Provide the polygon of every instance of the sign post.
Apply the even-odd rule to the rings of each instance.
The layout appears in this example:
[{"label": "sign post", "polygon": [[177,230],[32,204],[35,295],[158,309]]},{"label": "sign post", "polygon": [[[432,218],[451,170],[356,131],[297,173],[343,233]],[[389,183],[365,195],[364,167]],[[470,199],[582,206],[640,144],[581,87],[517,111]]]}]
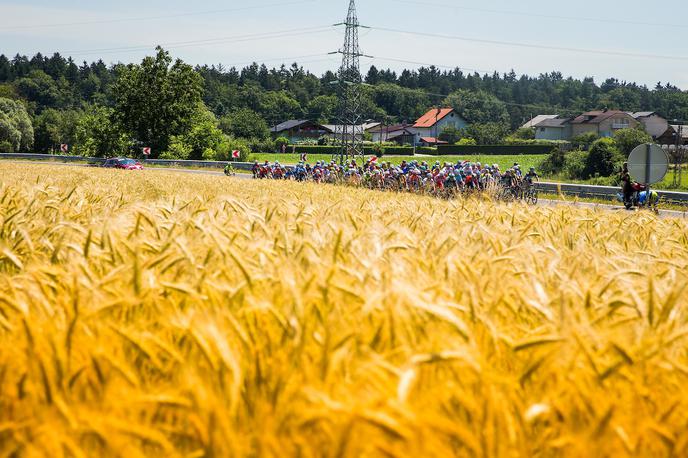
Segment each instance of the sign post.
[{"label": "sign post", "polygon": [[145,155],[147,160],[151,153],[151,148],[149,147],[143,147],[142,150],[144,157]]},{"label": "sign post", "polygon": [[232,153],[232,158],[235,163],[239,158],[240,160],[240,151],[238,150],[233,150]]},{"label": "sign post", "polygon": [[646,185],[651,185],[662,181],[668,172],[669,160],[665,151],[657,145],[653,144],[643,144],[635,148],[631,153],[628,159],[628,165],[630,174],[638,181]]},{"label": "sign post", "polygon": [[65,154],[69,152],[69,145],[67,144],[62,144],[61,143],[60,148],[61,153],[65,153]]}]

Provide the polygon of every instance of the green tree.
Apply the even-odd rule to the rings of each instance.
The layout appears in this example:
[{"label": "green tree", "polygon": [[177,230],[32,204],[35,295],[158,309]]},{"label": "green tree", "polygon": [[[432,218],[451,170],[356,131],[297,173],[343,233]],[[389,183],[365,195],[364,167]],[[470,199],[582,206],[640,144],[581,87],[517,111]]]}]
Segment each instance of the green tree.
[{"label": "green tree", "polygon": [[619,150],[615,141],[611,138],[601,138],[593,143],[587,156],[585,163],[585,167],[582,173],[583,177],[587,179],[598,175],[603,177],[607,177],[613,175],[624,159],[622,154]]},{"label": "green tree", "polygon": [[64,99],[57,82],[42,70],[34,70],[27,76],[16,81],[15,85],[19,94],[35,106],[39,112],[44,108],[50,107],[53,108],[58,108],[64,105]]},{"label": "green tree", "polygon": [[4,152],[29,152],[33,146],[34,140],[34,133],[32,123],[25,106],[20,102],[4,98],[0,98],[0,149],[5,150]]},{"label": "green tree", "polygon": [[497,145],[502,143],[504,139],[509,133],[510,130],[508,124],[502,123],[489,122],[480,124],[481,123],[472,124],[461,130],[461,138],[472,138],[480,145]]},{"label": "green tree", "polygon": [[75,145],[76,132],[79,121],[83,113],[76,110],[58,110],[49,108],[45,110],[34,119],[35,142],[35,150],[40,153],[44,153],[48,152],[53,153],[57,151],[60,144]]},{"label": "green tree", "polygon": [[574,147],[579,148],[586,150],[590,148],[590,147],[595,141],[599,139],[599,137],[596,132],[587,132],[578,135],[572,138],[571,142]]},{"label": "green tree", "polygon": [[476,91],[472,91],[461,89],[450,94],[444,101],[444,105],[454,108],[460,115],[470,123],[484,124],[491,123],[495,123],[510,124],[510,118],[505,104],[495,96],[481,90]]},{"label": "green tree", "polygon": [[92,106],[80,117],[76,129],[76,150],[79,155],[91,157],[109,157],[127,155],[130,149],[131,143],[128,137],[122,130],[117,122],[114,110],[111,108],[99,106]]},{"label": "green tree", "polygon": [[202,159],[213,160],[226,153],[229,148],[227,138],[217,126],[217,121],[213,113],[202,105],[197,111],[192,121],[192,127],[188,132],[171,138],[171,150],[168,150],[165,157],[170,158],[198,160]]},{"label": "green tree", "polygon": [[442,131],[439,136],[439,140],[447,142],[453,144],[457,142],[461,137],[461,131],[453,126],[446,126]]},{"label": "green tree", "polygon": [[269,135],[269,129],[265,120],[256,112],[247,108],[243,108],[235,111],[221,118],[219,122],[220,129],[227,135],[240,138],[245,138],[266,139]]},{"label": "green tree", "polygon": [[535,129],[531,128],[519,128],[510,136],[514,139],[519,140],[534,140],[535,138]]},{"label": "green tree", "polygon": [[202,103],[202,78],[192,67],[177,59],[173,64],[169,53],[158,47],[156,57],[145,57],[140,65],[131,64],[120,69],[120,74],[112,90],[118,120],[129,135],[141,144],[153,148],[153,154],[167,150],[172,136],[184,135],[191,129],[194,117]]},{"label": "green tree", "polygon": [[316,97],[310,101],[307,107],[308,113],[308,117],[315,120],[320,123],[328,123],[335,119],[338,104],[338,100],[336,96],[328,95],[323,95]]},{"label": "green tree", "polygon": [[614,138],[621,152],[628,156],[633,150],[633,149],[642,144],[648,143],[652,143],[653,139],[648,133],[641,129],[628,128],[619,130],[614,133]]}]

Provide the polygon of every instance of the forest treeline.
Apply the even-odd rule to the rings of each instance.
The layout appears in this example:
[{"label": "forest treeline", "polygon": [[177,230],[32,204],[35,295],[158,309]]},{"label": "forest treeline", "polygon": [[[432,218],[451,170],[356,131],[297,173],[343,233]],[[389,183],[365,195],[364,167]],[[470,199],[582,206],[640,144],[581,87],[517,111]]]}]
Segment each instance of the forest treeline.
[{"label": "forest treeline", "polygon": [[[159,48],[156,55],[148,57],[139,64],[107,64],[102,60],[78,63],[57,53],[51,56],[0,56],[0,108],[0,130],[13,133],[0,135],[0,150],[53,151],[61,142],[95,155],[115,153],[144,145],[153,147],[157,156],[166,153],[172,157],[209,157],[221,155],[229,148],[248,148],[247,142],[268,139],[268,127],[289,119],[310,119],[324,123],[335,123],[337,110],[336,75],[330,71],[318,76],[296,64],[272,68],[255,63],[240,69],[220,66],[188,66]],[[412,122],[432,106],[453,105],[473,124],[486,125],[486,137],[505,136],[536,114],[574,115],[587,110],[608,108],[629,111],[656,111],[669,119],[688,119],[688,93],[668,83],[657,83],[653,88],[612,78],[598,84],[593,78],[575,79],[554,71],[533,77],[506,73],[481,74],[427,67],[397,72],[372,66],[366,75],[362,107],[365,118],[391,123]]]}]

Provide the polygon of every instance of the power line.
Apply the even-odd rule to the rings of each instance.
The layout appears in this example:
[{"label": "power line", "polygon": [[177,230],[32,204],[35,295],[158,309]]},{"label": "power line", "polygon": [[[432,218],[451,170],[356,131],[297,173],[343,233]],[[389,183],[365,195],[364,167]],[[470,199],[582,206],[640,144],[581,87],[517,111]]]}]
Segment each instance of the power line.
[{"label": "power line", "polygon": [[232,12],[287,6],[314,2],[317,0],[299,0],[295,1],[283,2],[243,7],[194,12],[180,13],[164,15],[140,17],[111,19],[63,23],[13,26],[0,28],[1,31],[46,28],[61,28],[75,26],[105,24],[148,21],[194,16],[217,14]]},{"label": "power line", "polygon": [[427,63],[396,58],[388,57],[384,57],[376,55],[374,56],[365,56],[373,59],[385,61],[402,63],[432,67],[448,69],[453,70],[457,69],[480,73],[493,73],[497,70],[488,71],[490,70],[483,70],[465,67],[436,64]]},{"label": "power line", "polygon": [[[294,29],[265,33],[214,38],[198,40],[160,43],[157,45],[168,48],[173,49],[206,45],[212,45],[229,43],[288,37],[328,32],[332,30],[331,25],[316,27]],[[131,51],[147,51],[154,47],[154,45],[138,45],[136,46],[129,46],[71,51],[67,51],[62,54],[81,55],[112,53]]]},{"label": "power line", "polygon": [[625,57],[688,61],[688,56],[672,56],[652,54],[635,53],[619,51],[599,50],[580,48],[543,45],[529,43],[515,42],[509,42],[497,40],[472,38],[434,33],[420,32],[382,27],[370,27],[370,29],[387,32],[428,37],[469,42],[515,47],[562,51],[569,52],[617,56]]},{"label": "power line", "polygon": [[497,14],[516,15],[520,16],[573,21],[622,24],[623,25],[648,26],[666,28],[666,27],[683,29],[688,28],[688,26],[674,23],[659,23],[618,19],[602,18],[575,16],[552,15],[512,10],[503,10],[471,7],[456,5],[408,0],[394,0],[394,3],[401,3],[445,8],[493,14]]},{"label": "power line", "polygon": [[[337,61],[330,56],[329,57],[329,53],[318,53],[320,54],[315,54],[299,56],[286,57],[266,59],[260,59],[260,63],[271,62],[286,62],[288,61],[300,64],[315,62],[319,62],[326,61],[335,62]],[[254,63],[258,63],[256,59],[249,61],[239,62],[224,64],[223,65],[230,67],[236,67],[242,65],[250,65]],[[316,57],[321,57],[321,59],[301,61],[296,61],[299,59],[309,59]]]}]

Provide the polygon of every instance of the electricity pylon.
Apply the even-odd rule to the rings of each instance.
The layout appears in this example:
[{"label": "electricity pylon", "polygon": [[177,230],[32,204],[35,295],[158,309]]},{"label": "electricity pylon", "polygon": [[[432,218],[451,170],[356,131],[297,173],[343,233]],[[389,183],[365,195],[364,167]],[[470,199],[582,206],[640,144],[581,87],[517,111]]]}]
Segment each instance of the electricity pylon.
[{"label": "electricity pylon", "polygon": [[362,126],[363,118],[361,110],[362,86],[363,81],[360,71],[359,58],[364,55],[360,53],[358,31],[361,26],[358,21],[355,4],[355,0],[350,0],[349,8],[346,22],[337,25],[346,25],[345,39],[343,48],[333,54],[342,53],[342,63],[338,73],[338,81],[334,82],[338,87],[339,105],[338,115],[340,132],[336,132],[340,147],[338,157],[339,163],[343,165],[349,158],[363,158],[363,135]]}]

